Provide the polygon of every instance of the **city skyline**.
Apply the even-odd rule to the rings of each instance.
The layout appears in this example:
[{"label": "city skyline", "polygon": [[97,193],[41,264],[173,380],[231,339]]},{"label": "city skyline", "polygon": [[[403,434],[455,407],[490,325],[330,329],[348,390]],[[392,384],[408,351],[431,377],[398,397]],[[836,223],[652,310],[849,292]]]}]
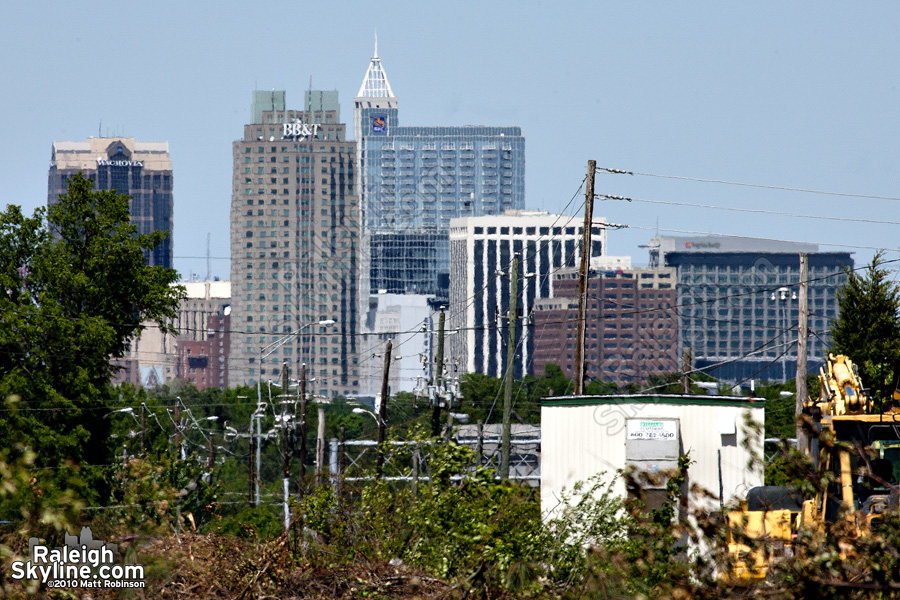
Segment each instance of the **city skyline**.
[{"label": "city skyline", "polygon": [[[827,250],[853,252],[857,264],[866,264],[876,248],[892,248],[899,162],[896,147],[897,87],[890,66],[899,44],[889,26],[900,16],[899,6],[876,2],[864,10],[799,3],[787,7],[774,3],[737,7],[705,3],[648,9],[612,4],[597,12],[588,4],[567,4],[549,12],[534,3],[512,9],[471,3],[429,10],[412,3],[343,21],[341,43],[307,25],[332,16],[316,6],[293,19],[262,19],[253,8],[226,4],[215,16],[195,6],[163,2],[152,8],[98,2],[89,7],[61,6],[50,12],[24,5],[2,26],[7,53],[20,57],[2,66],[5,80],[13,83],[0,101],[16,144],[4,149],[0,174],[7,185],[7,203],[21,204],[28,213],[45,202],[47,150],[52,141],[110,135],[169,141],[175,173],[175,264],[183,276],[206,274],[206,233],[211,233],[211,276],[228,277],[229,148],[237,127],[247,121],[247,100],[254,89],[286,89],[294,98],[309,87],[338,90],[346,113],[372,55],[376,28],[380,54],[404,104],[405,124],[519,125],[527,139],[526,208],[574,214],[587,161],[632,172],[887,197],[853,198],[641,176],[604,174],[598,177],[598,194],[631,198],[632,202],[601,200],[595,214],[631,227],[610,237],[610,252],[647,262],[641,247],[655,233],[695,236],[696,232],[754,236],[817,243]],[[261,35],[279,37],[296,61],[271,60],[264,44],[234,44],[256,22]],[[58,67],[58,56],[67,56],[67,66],[104,62],[104,72],[129,75],[95,78],[84,68]],[[694,207],[688,204],[761,211],[753,214]],[[849,226],[841,218],[862,216],[874,222]],[[280,13],[292,5],[276,2],[269,5]],[[818,218],[803,219],[775,213],[801,214]],[[110,52],[110,40],[127,51]]]}]

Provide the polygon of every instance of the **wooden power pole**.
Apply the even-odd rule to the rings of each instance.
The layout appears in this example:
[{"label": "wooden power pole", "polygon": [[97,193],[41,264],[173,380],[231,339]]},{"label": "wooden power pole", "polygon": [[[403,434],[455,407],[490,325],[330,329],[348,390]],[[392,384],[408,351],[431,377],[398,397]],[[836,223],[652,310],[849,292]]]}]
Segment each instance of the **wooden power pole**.
[{"label": "wooden power pole", "polygon": [[808,437],[799,420],[803,409],[803,403],[808,399],[807,380],[808,306],[808,257],[807,253],[800,253],[800,279],[798,303],[799,307],[798,338],[798,343],[795,386],[795,413],[797,448],[802,452],[809,454],[809,442]]},{"label": "wooden power pole", "polygon": [[[445,313],[442,309],[439,318],[438,339],[435,366],[435,372],[434,385],[437,390],[443,390],[442,382],[443,378],[444,347],[445,333]],[[433,407],[431,425],[432,433],[432,437],[436,437],[440,435],[440,395],[436,394],[433,400]]]},{"label": "wooden power pole", "polygon": [[585,206],[585,213],[582,237],[582,247],[579,277],[579,298],[576,349],[574,395],[580,395],[584,394],[586,319],[588,280],[590,265],[592,220],[594,193],[594,183],[596,167],[596,161],[589,159],[587,171]]},{"label": "wooden power pole", "polygon": [[507,353],[503,408],[503,418],[501,438],[501,453],[500,476],[502,480],[508,480],[510,465],[512,385],[515,373],[515,353],[517,342],[516,338],[517,328],[519,254],[514,254],[510,271],[510,302],[507,322],[508,330]]},{"label": "wooden power pole", "polygon": [[384,453],[386,410],[389,394],[389,376],[392,348],[392,340],[388,340],[385,351],[383,377],[381,389],[381,401],[378,410],[378,443],[376,459],[376,477],[381,478],[383,470],[384,458]]},{"label": "wooden power pole", "polygon": [[307,425],[306,370],[306,363],[301,364],[299,393],[300,397],[299,432],[299,484],[298,488],[301,496],[305,491],[305,484],[307,453]]},{"label": "wooden power pole", "polygon": [[682,366],[682,382],[683,394],[688,395],[691,393],[691,380],[690,373],[692,369],[692,351],[690,347],[683,347]]}]

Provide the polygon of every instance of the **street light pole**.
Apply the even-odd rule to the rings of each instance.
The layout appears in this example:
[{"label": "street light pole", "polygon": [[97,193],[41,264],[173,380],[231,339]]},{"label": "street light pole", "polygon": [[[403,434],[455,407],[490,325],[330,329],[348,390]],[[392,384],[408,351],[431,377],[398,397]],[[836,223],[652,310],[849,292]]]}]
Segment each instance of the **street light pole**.
[{"label": "street light pole", "polygon": [[[314,325],[324,326],[335,325],[335,319],[320,320],[316,323],[307,323],[294,331],[276,340],[261,348],[259,352],[259,361],[258,366],[260,370],[259,376],[257,380],[257,390],[258,402],[257,409],[252,417],[256,419],[256,435],[257,443],[255,444],[256,462],[255,484],[252,484],[255,491],[255,495],[254,506],[258,505],[260,494],[260,481],[259,483],[261,464],[261,419],[263,415],[263,405],[261,391],[262,368],[263,360],[277,349],[296,337],[304,330]],[[253,430],[253,420],[251,420],[251,434]]]},{"label": "street light pole", "polygon": [[324,403],[320,400],[317,404],[317,437],[316,460],[316,483],[317,487],[321,487],[324,482],[325,439],[325,423],[326,416],[324,407]]},{"label": "street light pole", "polygon": [[787,355],[789,350],[787,346],[789,323],[789,302],[791,297],[789,288],[785,287],[781,287],[771,293],[771,300],[779,303],[782,311],[783,335],[785,342],[785,347],[781,356],[782,372],[782,380],[787,383]]},{"label": "street light pole", "polygon": [[302,363],[301,368],[299,393],[300,395],[300,430],[299,435],[300,439],[299,458],[299,489],[301,495],[305,492],[305,476],[306,474],[305,465],[307,458],[307,423],[306,372],[306,363]]}]

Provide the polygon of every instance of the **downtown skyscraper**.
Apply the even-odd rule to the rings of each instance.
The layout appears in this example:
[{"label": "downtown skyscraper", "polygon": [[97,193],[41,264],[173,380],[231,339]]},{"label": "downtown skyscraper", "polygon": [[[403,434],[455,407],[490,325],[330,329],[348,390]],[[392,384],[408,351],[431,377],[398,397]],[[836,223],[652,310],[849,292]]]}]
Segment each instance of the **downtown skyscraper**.
[{"label": "downtown skyscraper", "polygon": [[[459,372],[487,374],[492,377],[502,377],[506,371],[510,294],[511,262],[517,254],[520,261],[517,304],[520,318],[516,320],[516,337],[519,341],[513,375],[518,378],[534,373],[535,345],[533,314],[539,300],[552,297],[558,284],[553,275],[561,270],[575,268],[581,259],[583,224],[579,219],[537,211],[508,211],[502,215],[461,218],[453,220],[449,236],[451,248],[451,285],[449,293],[448,330],[460,332],[449,338],[449,351]],[[592,231],[592,264],[604,259],[607,254],[607,232],[604,218],[594,217]]]},{"label": "downtown skyscraper", "polygon": [[53,143],[48,179],[48,205],[55,204],[60,194],[66,193],[68,188],[67,179],[81,172],[87,178],[92,178],[96,190],[114,190],[130,196],[131,222],[142,235],[160,231],[168,234],[161,244],[145,254],[147,262],[151,266],[173,267],[173,181],[172,166],[167,142],[139,142],[132,138],[121,137],[109,138],[93,137],[83,141],[57,141]]},{"label": "downtown skyscraper", "polygon": [[232,316],[230,384],[278,379],[282,364],[287,364],[295,376],[303,362],[308,366],[308,377],[316,380],[314,391],[324,396],[353,395],[359,388],[357,334],[359,323],[358,257],[360,230],[358,189],[354,172],[356,144],[347,140],[336,92],[306,91],[303,109],[287,109],[285,91],[255,91],[250,122],[243,127],[243,137],[233,143],[233,189],[231,211],[231,254]]},{"label": "downtown skyscraper", "polygon": [[369,274],[368,285],[373,293],[380,290],[392,293],[434,295],[446,302],[449,292],[450,257],[449,242],[450,219],[463,217],[502,214],[505,210],[524,208],[525,141],[520,126],[399,126],[398,98],[394,95],[376,48],[354,103],[354,130],[359,149],[365,256],[363,267]]}]

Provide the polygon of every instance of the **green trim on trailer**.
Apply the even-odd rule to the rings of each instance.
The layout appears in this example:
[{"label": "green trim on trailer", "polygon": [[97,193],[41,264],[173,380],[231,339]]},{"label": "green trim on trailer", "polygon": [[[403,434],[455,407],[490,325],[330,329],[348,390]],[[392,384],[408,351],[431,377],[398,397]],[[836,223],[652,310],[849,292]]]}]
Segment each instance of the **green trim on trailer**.
[{"label": "green trim on trailer", "polygon": [[570,406],[583,406],[633,404],[659,404],[713,406],[729,406],[751,408],[765,408],[765,398],[724,396],[678,395],[610,395],[608,396],[580,396],[546,397],[541,399],[541,407]]}]

